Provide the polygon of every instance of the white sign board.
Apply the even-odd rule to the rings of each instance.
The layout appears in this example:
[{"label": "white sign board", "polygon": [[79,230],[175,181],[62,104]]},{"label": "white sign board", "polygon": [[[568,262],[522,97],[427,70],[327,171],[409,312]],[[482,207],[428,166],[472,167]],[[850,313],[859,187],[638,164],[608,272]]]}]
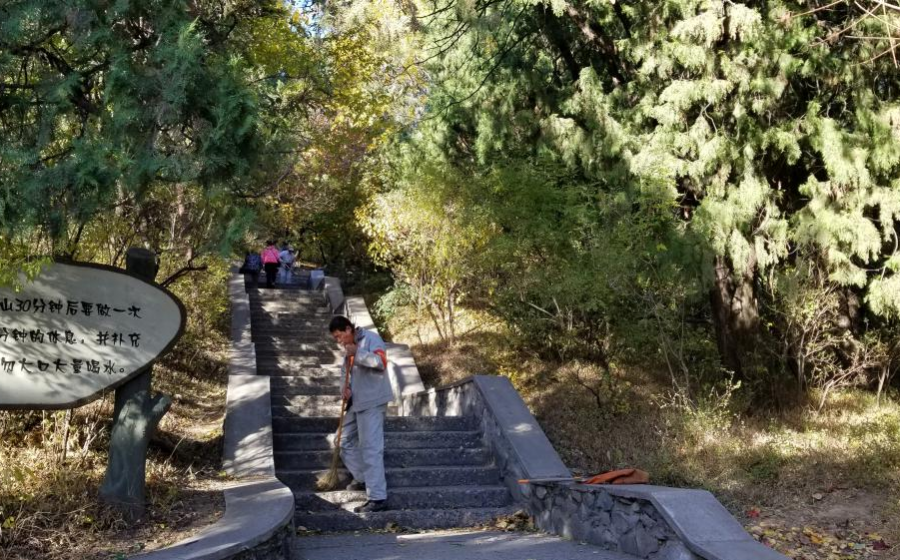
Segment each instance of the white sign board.
[{"label": "white sign board", "polygon": [[170,350],[182,333],[185,321],[184,308],[178,299],[165,289],[118,269],[96,265],[55,263],[44,269],[34,282],[24,284],[20,292],[0,287],[0,409],[52,409],[79,406],[100,397],[103,392],[122,384]]}]

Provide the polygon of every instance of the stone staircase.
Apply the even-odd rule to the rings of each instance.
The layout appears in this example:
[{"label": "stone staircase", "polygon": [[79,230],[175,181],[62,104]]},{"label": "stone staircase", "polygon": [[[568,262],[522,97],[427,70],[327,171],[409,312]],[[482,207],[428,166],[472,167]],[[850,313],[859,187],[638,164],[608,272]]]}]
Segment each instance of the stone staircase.
[{"label": "stone staircase", "polygon": [[[295,526],[318,531],[347,531],[384,528],[390,525],[412,529],[464,527],[486,523],[498,515],[511,512],[513,502],[489,451],[485,446],[475,417],[399,417],[395,407],[389,407],[385,438],[385,464],[391,510],[361,515],[352,513],[352,508],[365,502],[365,492],[347,491],[316,492],[315,480],[328,469],[332,455],[332,439],[338,425],[341,351],[326,330],[332,314],[319,293],[304,290],[295,285],[270,290],[249,285],[252,339],[255,345],[258,375],[270,375],[273,438],[276,476],[295,493]],[[349,483],[348,473],[341,471],[343,482]]]}]

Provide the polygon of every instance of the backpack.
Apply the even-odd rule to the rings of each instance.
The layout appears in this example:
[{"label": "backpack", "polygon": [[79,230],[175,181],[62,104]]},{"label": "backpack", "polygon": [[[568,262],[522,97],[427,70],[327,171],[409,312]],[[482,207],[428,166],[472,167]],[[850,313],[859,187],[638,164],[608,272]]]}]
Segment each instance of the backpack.
[{"label": "backpack", "polygon": [[264,249],[262,256],[262,262],[265,264],[273,263],[275,264],[279,263],[279,255],[277,250],[273,247],[268,247]]}]

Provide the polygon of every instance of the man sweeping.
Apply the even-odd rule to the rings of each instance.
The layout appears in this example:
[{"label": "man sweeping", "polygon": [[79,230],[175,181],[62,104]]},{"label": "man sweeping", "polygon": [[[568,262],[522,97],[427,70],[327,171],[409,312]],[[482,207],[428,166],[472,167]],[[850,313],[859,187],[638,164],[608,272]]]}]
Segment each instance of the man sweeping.
[{"label": "man sweeping", "polygon": [[[329,329],[332,336],[347,351],[342,374],[342,395],[347,402],[340,445],[342,461],[354,478],[346,490],[366,490],[368,500],[362,505],[353,510],[357,513],[368,513],[387,510],[387,489],[383,459],[384,445],[384,425],[388,403],[393,400],[393,393],[387,371],[387,361],[384,341],[377,334],[354,326],[348,318],[336,315],[330,322]],[[346,370],[349,366],[350,372],[348,386]]]}]

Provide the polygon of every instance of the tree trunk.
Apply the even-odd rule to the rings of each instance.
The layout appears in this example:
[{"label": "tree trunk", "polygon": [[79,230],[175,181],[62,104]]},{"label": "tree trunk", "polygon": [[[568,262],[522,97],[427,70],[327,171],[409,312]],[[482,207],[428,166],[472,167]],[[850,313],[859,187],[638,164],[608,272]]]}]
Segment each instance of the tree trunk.
[{"label": "tree trunk", "polygon": [[[107,471],[99,492],[101,499],[120,510],[128,521],[140,520],[145,510],[145,480],[146,456],[149,443],[160,421],[171,405],[171,399],[164,395],[151,396],[151,367],[116,389]],[[150,251],[132,247],[126,254],[126,270],[145,279],[153,280],[158,272],[154,255]]]},{"label": "tree trunk", "polygon": [[756,267],[755,253],[753,252],[744,272],[738,275],[724,257],[715,257],[715,282],[710,294],[719,353],[724,367],[733,372],[738,379],[746,379],[748,362],[756,346],[760,324],[757,298],[755,293],[754,278]]}]

